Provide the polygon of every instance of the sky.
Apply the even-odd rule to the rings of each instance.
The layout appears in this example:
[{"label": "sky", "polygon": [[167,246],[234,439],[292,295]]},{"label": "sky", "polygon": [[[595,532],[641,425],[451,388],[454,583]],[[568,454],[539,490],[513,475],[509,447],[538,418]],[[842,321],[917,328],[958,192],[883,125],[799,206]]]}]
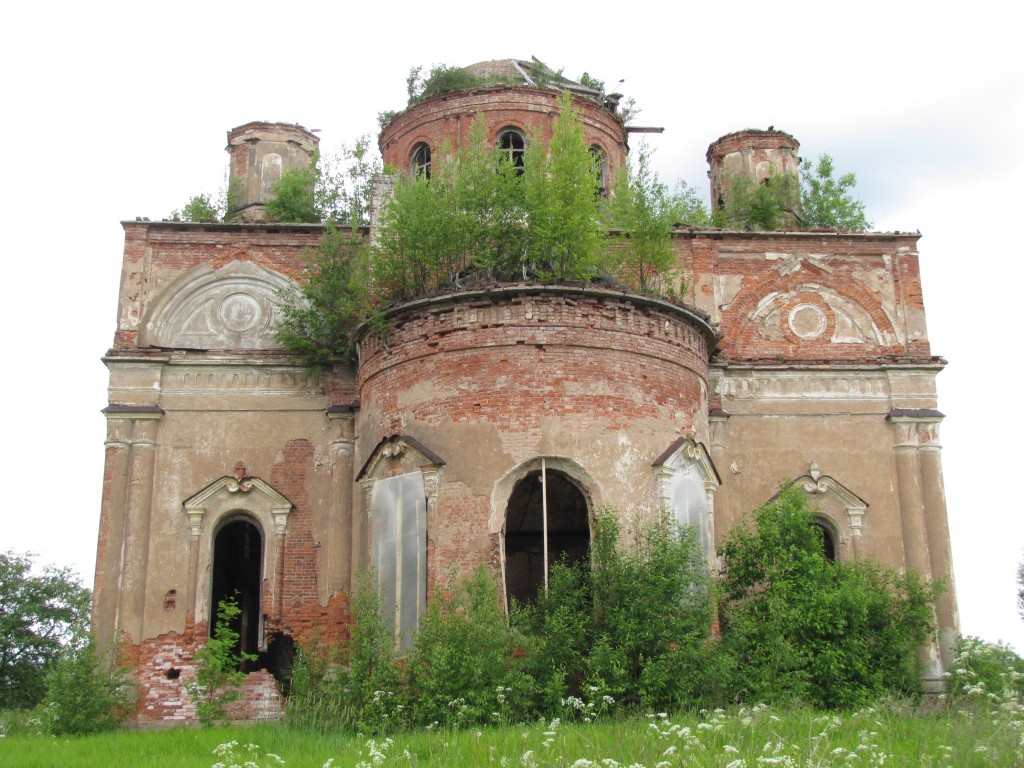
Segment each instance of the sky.
[{"label": "sky", "polygon": [[664,126],[665,132],[649,139],[662,180],[682,179],[707,193],[705,152],[711,140],[738,129],[776,127],[797,136],[804,159],[831,153],[839,172],[853,171],[876,230],[921,231],[921,266],[932,351],[950,361],[938,381],[944,468],[962,632],[1024,649],[1024,626],[1016,605],[1016,570],[1024,555],[1024,515],[1011,483],[1020,467],[1024,409],[1017,400],[1024,249],[1015,228],[1022,220],[1024,57],[1017,26],[993,0],[979,0],[967,6],[868,0],[854,4],[733,2],[665,5],[590,2],[573,10],[554,3],[343,4],[235,2],[103,3],[67,5],[19,3],[8,9],[0,36],[2,185],[4,299],[0,306],[9,344],[0,383],[7,438],[0,470],[9,502],[1,513],[0,549],[36,553],[40,562],[73,567],[91,587],[100,504],[107,377],[101,358],[113,339],[125,218],[163,218],[198,192],[216,193],[224,180],[226,130],[253,120],[295,122],[320,131],[324,155],[377,129],[377,112],[404,107],[410,67],[535,56],[573,78],[586,71],[636,99],[639,125]]}]

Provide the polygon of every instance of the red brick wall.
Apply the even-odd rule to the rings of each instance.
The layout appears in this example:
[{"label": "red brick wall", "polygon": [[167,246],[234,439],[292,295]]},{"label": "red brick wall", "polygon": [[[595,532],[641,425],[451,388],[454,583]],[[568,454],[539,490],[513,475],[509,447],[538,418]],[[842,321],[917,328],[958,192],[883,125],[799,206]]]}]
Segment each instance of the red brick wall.
[{"label": "red brick wall", "polygon": [[[557,112],[558,93],[548,89],[528,87],[491,86],[467,92],[445,94],[428,99],[397,115],[384,129],[378,139],[384,163],[405,172],[409,171],[412,148],[416,143],[425,142],[430,146],[433,157],[438,157],[446,143],[455,150],[467,138],[475,116],[479,113],[484,116],[488,130],[487,138],[492,144],[502,129],[512,127],[522,130],[530,141],[549,142]],[[581,112],[587,144],[602,146],[608,158],[610,178],[624,165],[626,154],[626,134],[622,121],[608,110],[587,99],[577,98],[573,103]]]}]

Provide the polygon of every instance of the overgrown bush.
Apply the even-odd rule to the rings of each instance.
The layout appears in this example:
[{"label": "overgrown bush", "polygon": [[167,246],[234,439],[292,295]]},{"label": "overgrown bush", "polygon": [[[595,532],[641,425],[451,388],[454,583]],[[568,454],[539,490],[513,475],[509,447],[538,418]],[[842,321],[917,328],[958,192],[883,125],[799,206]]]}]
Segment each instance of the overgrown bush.
[{"label": "overgrown bush", "polygon": [[759,184],[746,176],[730,176],[726,181],[724,193],[725,205],[714,214],[714,225],[734,229],[749,229],[763,231],[772,231],[787,225],[797,229],[796,213],[800,197],[799,179],[788,174],[774,173]]},{"label": "overgrown bush", "polygon": [[406,688],[410,722],[416,725],[478,723],[496,719],[491,716],[499,707],[497,693],[508,685],[512,658],[511,637],[494,577],[483,565],[460,583],[450,583],[446,589],[436,588],[417,635],[415,645],[406,662]]},{"label": "overgrown bush", "polygon": [[43,722],[50,733],[56,736],[98,733],[116,728],[124,717],[127,704],[126,678],[119,669],[103,663],[97,657],[92,641],[77,651],[67,651],[48,672],[46,679],[47,692],[41,708]]},{"label": "overgrown bush", "polygon": [[640,527],[629,545],[620,546],[615,512],[602,509],[594,526],[594,566],[554,564],[547,589],[533,604],[513,606],[511,622],[505,617],[495,576],[484,567],[435,591],[411,652],[399,663],[393,658],[394,635],[380,613],[375,594],[364,581],[354,600],[352,637],[338,647],[312,642],[302,648],[294,669],[288,715],[293,722],[316,727],[349,727],[377,733],[401,726],[463,725],[516,722],[561,715],[591,718],[614,707],[662,709],[677,706],[694,707],[710,703],[715,660],[710,638],[711,612],[709,578],[694,535],[664,522]]},{"label": "overgrown bush", "polygon": [[321,366],[336,357],[347,363],[354,360],[354,332],[370,313],[368,244],[359,234],[329,226],[325,230],[319,247],[307,254],[307,281],[301,290],[294,287],[279,293],[282,320],[276,331],[277,339],[293,353],[299,355],[304,365],[310,368]]},{"label": "overgrown bush", "polygon": [[185,682],[185,688],[196,704],[196,715],[201,724],[208,727],[226,718],[228,706],[239,699],[241,695],[240,687],[245,677],[240,667],[244,662],[256,660],[257,656],[238,650],[240,635],[234,624],[242,612],[235,598],[226,598],[218,604],[213,634],[195,654],[196,664],[195,675]]},{"label": "overgrown bush", "polygon": [[1024,697],[1024,660],[1010,647],[1002,643],[991,643],[976,637],[965,637],[958,640],[955,659],[946,674],[948,700],[956,706],[969,706],[980,700],[987,706],[991,703],[991,698]]},{"label": "overgrown bush", "polygon": [[737,527],[726,536],[719,551],[723,566],[720,608],[724,651],[733,666],[732,697],[749,701],[775,701],[797,699],[828,708],[859,706],[887,692],[912,695],[919,689],[921,675],[916,649],[928,638],[935,592],[914,573],[902,575],[870,563],[834,563],[825,556],[820,532],[803,490],[792,484],[753,514],[752,528]]},{"label": "overgrown bush", "polygon": [[341,728],[359,729],[371,733],[390,730],[402,724],[401,679],[394,655],[395,637],[380,609],[379,600],[367,574],[358,579],[352,598],[350,635],[343,643],[329,643],[315,640],[301,647],[294,663],[288,709],[289,720],[297,724],[322,730]]}]

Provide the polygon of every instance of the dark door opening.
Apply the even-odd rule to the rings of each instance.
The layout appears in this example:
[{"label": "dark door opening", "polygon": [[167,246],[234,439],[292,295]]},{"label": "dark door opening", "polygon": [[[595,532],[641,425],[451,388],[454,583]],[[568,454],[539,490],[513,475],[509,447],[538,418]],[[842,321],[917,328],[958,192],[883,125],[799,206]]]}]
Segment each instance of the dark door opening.
[{"label": "dark door opening", "polygon": [[[263,542],[260,529],[248,520],[238,519],[227,524],[217,533],[214,544],[210,630],[211,637],[215,628],[217,608],[222,600],[234,598],[240,609],[240,613],[233,623],[233,627],[240,637],[236,652],[257,654],[259,650],[261,608],[260,604],[263,551]],[[243,665],[243,671],[250,671],[250,666],[255,669],[255,664]]]},{"label": "dark door opening", "polygon": [[[544,563],[543,487],[540,470],[534,470],[516,484],[509,499],[506,516],[505,533],[505,578],[507,598],[523,602],[533,601],[544,587],[545,578]],[[576,485],[560,472],[548,469],[546,473],[547,481],[547,534],[549,567],[561,560],[573,565],[586,560],[590,544],[590,530],[587,504],[583,495]]]}]

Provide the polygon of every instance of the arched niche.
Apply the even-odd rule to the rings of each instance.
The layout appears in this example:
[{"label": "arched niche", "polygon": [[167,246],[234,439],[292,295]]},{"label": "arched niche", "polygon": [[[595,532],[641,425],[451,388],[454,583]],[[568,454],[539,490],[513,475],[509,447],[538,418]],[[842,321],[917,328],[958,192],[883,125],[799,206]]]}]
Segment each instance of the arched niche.
[{"label": "arched niche", "polygon": [[163,290],[149,306],[140,328],[139,346],[190,349],[270,349],[279,347],[274,335],[274,328],[280,323],[277,293],[295,286],[288,278],[251,262],[235,260],[216,270],[208,264],[198,266],[180,276]]},{"label": "arched niche", "polygon": [[590,541],[590,517],[596,507],[600,506],[601,493],[597,482],[580,464],[566,457],[546,456],[532,459],[522,463],[510,471],[496,483],[492,492],[490,530],[499,533],[501,570],[506,597],[515,596],[521,599],[533,599],[544,576],[542,551],[543,539],[541,515],[541,475],[548,475],[549,505],[549,569],[563,554],[571,561],[577,561],[586,556]]},{"label": "arched niche", "polygon": [[[194,545],[190,578],[193,585],[194,615],[197,622],[214,622],[216,609],[213,599],[214,564],[217,535],[225,525],[235,520],[246,520],[257,527],[261,536],[261,598],[272,602],[260,604],[261,616],[270,615],[273,611],[273,599],[279,593],[278,566],[292,503],[260,478],[246,476],[244,466],[240,463],[236,468],[236,475],[221,477],[182,503],[188,519],[190,537]],[[262,631],[258,641],[259,650],[264,651]]]},{"label": "arched niche", "polygon": [[714,495],[721,481],[708,452],[703,444],[687,438],[678,438],[654,462],[653,466],[661,507],[668,511],[679,525],[691,526],[695,530],[707,564],[714,564]]},{"label": "arched niche", "polygon": [[591,534],[588,504],[583,492],[568,475],[554,469],[532,470],[516,483],[509,498],[506,510],[503,541],[504,551],[504,578],[508,602],[514,598],[522,603],[534,601],[544,586],[551,565],[560,562],[574,565],[585,561],[589,550]]}]

